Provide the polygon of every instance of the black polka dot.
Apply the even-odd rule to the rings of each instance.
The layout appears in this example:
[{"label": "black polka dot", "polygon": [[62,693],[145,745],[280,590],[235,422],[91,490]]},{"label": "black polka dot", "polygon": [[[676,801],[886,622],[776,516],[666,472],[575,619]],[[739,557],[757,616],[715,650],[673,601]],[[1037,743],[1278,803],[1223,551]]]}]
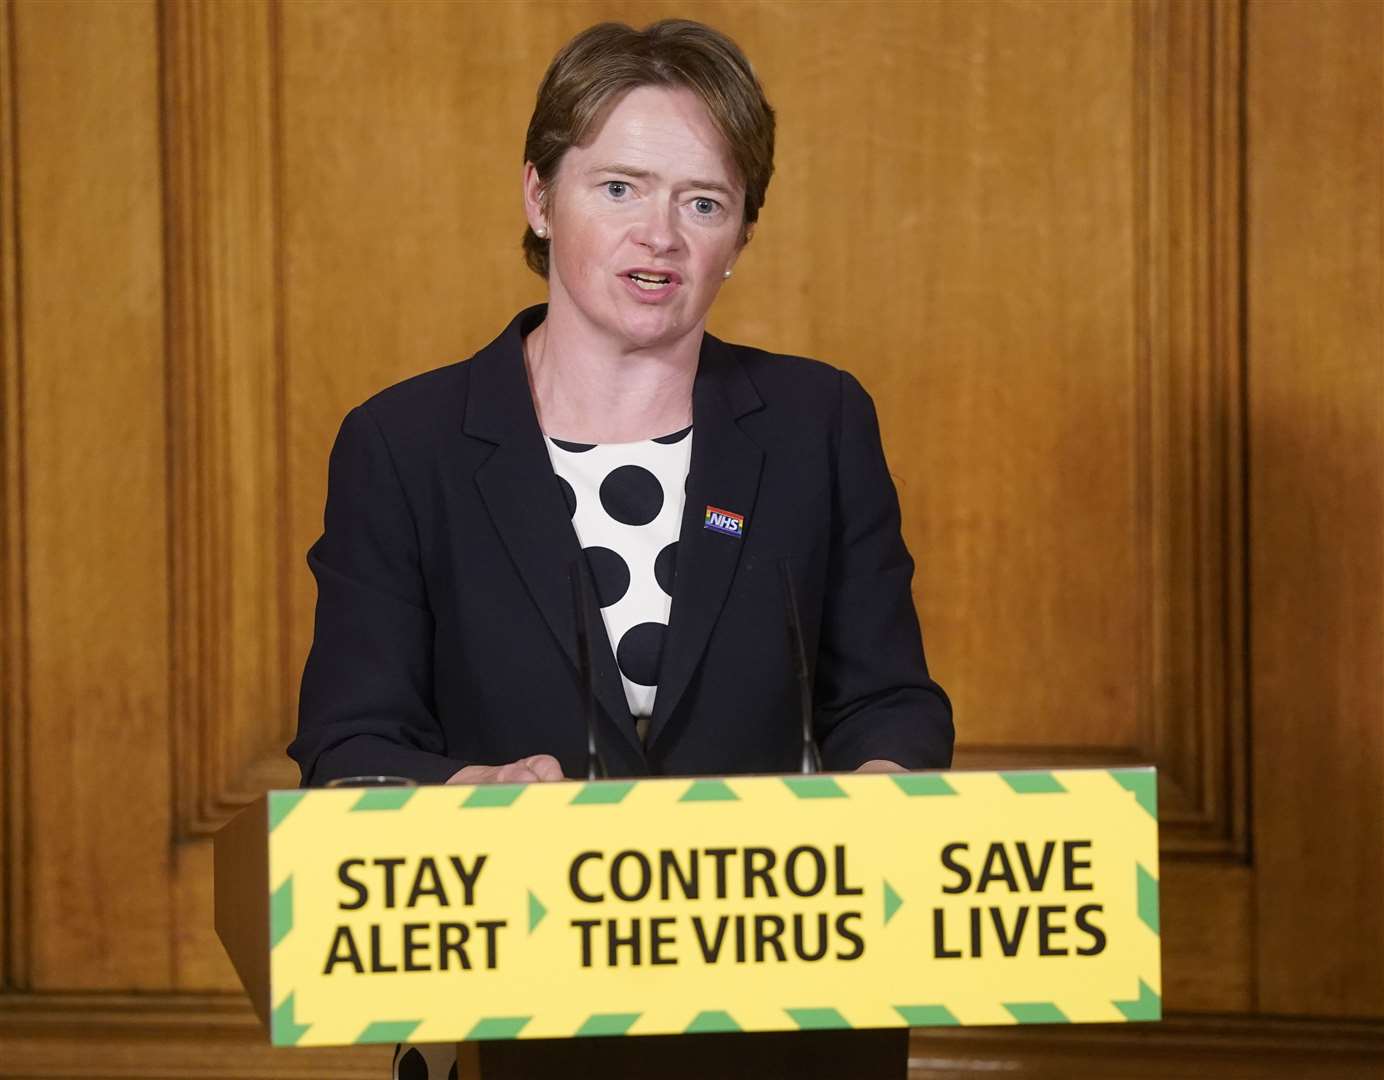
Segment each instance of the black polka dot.
[{"label": "black polka dot", "polygon": [[556,476],[569,512],[569,516],[574,517],[577,506],[577,496],[571,484],[564,477]]},{"label": "black polka dot", "polygon": [[652,441],[659,444],[668,445],[673,445],[683,440],[693,430],[691,425],[677,432],[653,439]]},{"label": "black polka dot", "polygon": [[645,686],[657,686],[660,659],[667,628],[663,623],[645,622],[634,626],[623,635],[617,649],[617,663],[624,676],[632,682]]},{"label": "black polka dot", "polygon": [[678,542],[674,541],[662,549],[656,558],[654,565],[654,575],[659,586],[667,595],[672,596],[676,567],[676,562]]},{"label": "black polka dot", "polygon": [[409,1048],[399,1061],[396,1072],[398,1080],[429,1080],[429,1072],[426,1060],[420,1051],[415,1048]]},{"label": "black polka dot", "polygon": [[611,518],[624,524],[638,526],[647,524],[656,518],[663,505],[663,492],[658,480],[648,469],[635,465],[625,465],[611,471],[602,482],[599,490],[602,506]]},{"label": "black polka dot", "polygon": [[618,602],[627,592],[631,578],[629,567],[619,553],[607,548],[593,545],[584,549],[595,583],[595,588],[600,608],[608,607]]},{"label": "black polka dot", "polygon": [[573,453],[581,453],[589,451],[593,449],[595,444],[583,443],[569,441],[552,438],[550,440],[553,444],[566,451]]}]

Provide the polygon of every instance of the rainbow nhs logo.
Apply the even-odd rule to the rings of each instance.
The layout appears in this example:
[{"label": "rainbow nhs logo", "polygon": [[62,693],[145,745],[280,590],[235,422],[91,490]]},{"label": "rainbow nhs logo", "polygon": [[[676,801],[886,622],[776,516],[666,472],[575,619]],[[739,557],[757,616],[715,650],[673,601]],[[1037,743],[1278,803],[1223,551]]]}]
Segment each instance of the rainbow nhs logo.
[{"label": "rainbow nhs logo", "polygon": [[746,518],[742,515],[713,506],[708,504],[705,511],[704,528],[714,530],[733,537],[740,538],[744,531]]}]

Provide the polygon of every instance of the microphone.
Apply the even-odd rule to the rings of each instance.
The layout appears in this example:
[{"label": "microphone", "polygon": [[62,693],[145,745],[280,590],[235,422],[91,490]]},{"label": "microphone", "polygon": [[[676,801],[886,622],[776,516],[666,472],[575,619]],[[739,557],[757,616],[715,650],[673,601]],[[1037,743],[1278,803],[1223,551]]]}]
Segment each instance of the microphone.
[{"label": "microphone", "polygon": [[572,588],[576,630],[578,673],[582,689],[582,710],[587,739],[587,763],[586,772],[588,781],[607,777],[605,764],[596,743],[594,682],[588,629],[589,623],[589,604],[586,580],[577,561],[573,561],[569,568],[569,577]]},{"label": "microphone", "polygon": [[799,691],[801,726],[801,772],[805,774],[822,772],[821,754],[812,730],[813,700],[811,674],[807,659],[795,591],[787,559],[781,559],[779,565],[785,597],[785,612],[790,654]]}]

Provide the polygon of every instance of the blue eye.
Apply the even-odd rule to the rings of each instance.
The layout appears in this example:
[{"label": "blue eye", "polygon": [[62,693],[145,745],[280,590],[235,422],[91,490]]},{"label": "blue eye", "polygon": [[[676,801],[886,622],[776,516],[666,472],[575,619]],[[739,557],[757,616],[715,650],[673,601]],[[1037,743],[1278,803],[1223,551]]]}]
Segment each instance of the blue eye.
[{"label": "blue eye", "polygon": [[714,200],[702,197],[695,199],[693,204],[696,211],[701,215],[708,216],[716,212],[719,208],[719,204]]},{"label": "blue eye", "polygon": [[628,191],[628,184],[620,181],[609,181],[604,183],[608,194],[612,197],[618,199],[623,197]]}]

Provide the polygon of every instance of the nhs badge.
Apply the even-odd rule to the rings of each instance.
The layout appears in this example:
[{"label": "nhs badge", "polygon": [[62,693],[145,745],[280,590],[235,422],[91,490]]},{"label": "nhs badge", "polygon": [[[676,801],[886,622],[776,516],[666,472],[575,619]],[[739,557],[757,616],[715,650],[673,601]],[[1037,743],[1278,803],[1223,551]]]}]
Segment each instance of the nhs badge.
[{"label": "nhs badge", "polygon": [[745,526],[745,519],[742,515],[713,506],[708,505],[705,512],[704,527],[739,539],[743,534]]}]

